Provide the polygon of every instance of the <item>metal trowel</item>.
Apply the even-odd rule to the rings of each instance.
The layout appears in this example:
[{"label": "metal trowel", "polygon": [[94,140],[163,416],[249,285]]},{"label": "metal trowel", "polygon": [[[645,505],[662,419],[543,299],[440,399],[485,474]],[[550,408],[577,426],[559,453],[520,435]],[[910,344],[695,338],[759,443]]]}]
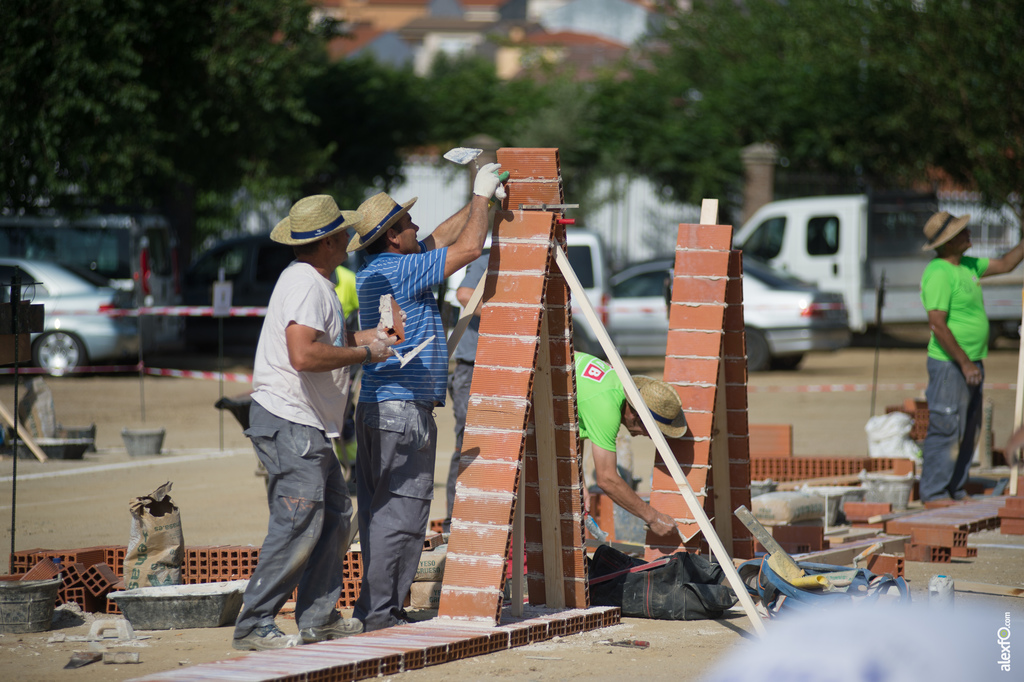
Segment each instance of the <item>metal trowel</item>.
[{"label": "metal trowel", "polygon": [[444,159],[448,160],[460,165],[467,165],[470,161],[474,161],[483,151],[482,149],[459,147],[450,150],[443,155]]}]

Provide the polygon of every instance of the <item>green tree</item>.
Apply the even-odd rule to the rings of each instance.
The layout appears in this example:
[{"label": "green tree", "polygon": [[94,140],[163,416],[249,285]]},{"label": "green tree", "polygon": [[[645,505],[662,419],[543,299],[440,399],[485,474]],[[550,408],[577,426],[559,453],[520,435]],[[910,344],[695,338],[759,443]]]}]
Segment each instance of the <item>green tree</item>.
[{"label": "green tree", "polygon": [[0,96],[6,102],[0,113],[5,142],[0,149],[0,204],[6,210],[21,211],[48,204],[130,204],[151,207],[177,203],[180,215],[190,216],[195,194],[228,193],[245,184],[259,192],[280,192],[293,187],[322,165],[327,155],[311,141],[306,127],[313,122],[304,100],[305,83],[324,69],[323,38],[310,28],[308,4],[303,0],[226,0],[219,2],[119,0],[8,0],[0,5]]},{"label": "green tree", "polygon": [[741,180],[740,149],[754,142],[774,142],[792,171],[840,175],[870,185],[892,185],[926,181],[938,170],[1000,202],[1014,194],[1023,152],[1024,70],[1024,5],[1008,0],[979,3],[946,3],[911,0],[824,2],[817,0],[745,0],[741,2],[695,0],[690,12],[669,12],[663,29],[642,52],[627,78],[604,78],[598,87],[599,139],[635,169],[650,175],[682,199],[727,195]]}]

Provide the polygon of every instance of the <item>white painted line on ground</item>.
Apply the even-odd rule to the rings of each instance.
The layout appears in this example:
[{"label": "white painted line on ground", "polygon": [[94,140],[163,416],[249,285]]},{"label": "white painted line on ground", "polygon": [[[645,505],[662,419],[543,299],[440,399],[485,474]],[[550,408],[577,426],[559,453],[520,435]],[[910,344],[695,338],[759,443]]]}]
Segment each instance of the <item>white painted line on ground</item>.
[{"label": "white painted line on ground", "polygon": [[[85,474],[100,473],[117,470],[135,468],[140,466],[174,464],[228,457],[244,453],[253,453],[252,449],[222,450],[203,449],[191,451],[195,454],[175,456],[159,455],[133,459],[132,461],[81,467],[72,469],[18,475],[18,481],[50,478]],[[13,476],[2,476],[0,482],[9,482],[13,480]]]}]

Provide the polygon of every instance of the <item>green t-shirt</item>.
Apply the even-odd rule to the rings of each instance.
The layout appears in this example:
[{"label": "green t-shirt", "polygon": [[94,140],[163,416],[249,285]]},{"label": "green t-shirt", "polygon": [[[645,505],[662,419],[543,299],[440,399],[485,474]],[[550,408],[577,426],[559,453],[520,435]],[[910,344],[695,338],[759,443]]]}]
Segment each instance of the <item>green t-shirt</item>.
[{"label": "green t-shirt", "polygon": [[[921,283],[921,300],[926,311],[939,310],[947,312],[947,324],[956,341],[971,360],[976,361],[987,357],[989,322],[984,308],[980,278],[988,268],[989,259],[963,256],[958,267],[941,258],[934,258],[924,270]],[[928,347],[928,357],[945,361],[953,361],[932,334]]]},{"label": "green t-shirt", "polygon": [[611,452],[616,451],[616,440],[621,422],[625,393],[621,382],[615,370],[608,364],[589,354],[575,352],[575,368],[580,437],[588,439],[595,445]]}]

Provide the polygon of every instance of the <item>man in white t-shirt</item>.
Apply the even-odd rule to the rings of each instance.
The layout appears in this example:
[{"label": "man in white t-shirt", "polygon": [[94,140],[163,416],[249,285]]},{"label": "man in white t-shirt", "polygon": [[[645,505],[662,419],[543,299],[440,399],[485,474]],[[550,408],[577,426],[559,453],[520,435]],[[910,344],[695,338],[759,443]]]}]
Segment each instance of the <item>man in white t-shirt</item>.
[{"label": "man in white t-shirt", "polygon": [[282,273],[272,293],[255,356],[250,427],[245,431],[268,473],[269,525],[256,569],[250,579],[234,632],[233,647],[242,650],[280,649],[300,642],[285,634],[276,626],[275,617],[297,587],[295,618],[303,644],[343,637],[363,631],[359,620],[342,618],[335,607],[340,596],[352,507],[331,438],[340,436],[347,402],[349,366],[382,361],[393,354],[386,331],[375,329],[353,332],[346,329],[340,304],[330,276],[346,257],[352,226],[362,217],[358,211],[340,211],[331,196],[319,195],[301,199],[271,233],[272,240],[293,246],[296,259]]}]

